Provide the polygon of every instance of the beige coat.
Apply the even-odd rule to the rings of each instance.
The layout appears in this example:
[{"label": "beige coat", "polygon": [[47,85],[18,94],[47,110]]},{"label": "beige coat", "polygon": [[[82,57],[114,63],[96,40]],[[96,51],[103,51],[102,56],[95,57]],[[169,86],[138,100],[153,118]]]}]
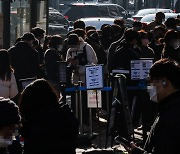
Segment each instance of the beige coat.
[{"label": "beige coat", "polygon": [[9,81],[4,81],[0,80],[0,97],[9,98],[10,98],[10,99],[14,97],[18,94],[18,90],[16,80],[14,74],[15,73],[11,73],[11,80]]}]

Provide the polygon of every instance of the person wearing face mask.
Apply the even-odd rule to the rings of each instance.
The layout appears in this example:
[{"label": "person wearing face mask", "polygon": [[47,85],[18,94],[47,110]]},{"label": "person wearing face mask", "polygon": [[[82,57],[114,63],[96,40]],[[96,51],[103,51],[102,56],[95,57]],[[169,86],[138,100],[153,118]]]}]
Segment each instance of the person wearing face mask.
[{"label": "person wearing face mask", "polygon": [[[156,109],[156,105],[153,101],[151,104],[147,102],[149,102],[149,98],[148,94],[146,90],[141,90],[141,89],[139,90],[135,90],[136,97],[136,101],[134,107],[132,119],[135,127],[142,126],[138,128],[140,129],[142,127],[144,132],[149,130],[152,123],[154,119],[156,112],[153,112],[151,111]],[[138,39],[138,46],[135,50],[138,54],[141,59],[151,59],[154,61],[158,60],[157,59],[153,50],[148,46],[149,42],[148,37],[148,33],[143,30],[139,31],[138,31],[140,35],[140,39]],[[147,108],[146,112],[151,114],[147,114],[143,111],[145,108],[144,106],[146,106],[146,110]],[[142,115],[143,117],[144,119],[142,119]],[[145,118],[147,120],[144,120]],[[145,139],[144,137],[143,140]]]},{"label": "person wearing face mask", "polygon": [[62,57],[61,53],[63,45],[63,38],[59,35],[54,35],[50,38],[49,45],[49,49],[47,49],[44,55],[45,63],[45,70],[48,82],[49,80],[50,82],[59,93],[60,87],[59,83],[59,79],[58,62],[61,61],[62,61]]},{"label": "person wearing face mask", "polygon": [[38,52],[39,53],[40,61],[41,65],[44,64],[44,56],[43,58],[44,54],[45,50],[44,52],[42,45],[43,46],[45,38],[44,35],[45,37],[45,30],[39,27],[33,27],[31,30],[31,31],[34,35],[35,37],[38,41],[39,42],[36,48],[35,48]]},{"label": "person wearing face mask", "polygon": [[138,45],[139,43],[139,49],[138,47],[139,51],[136,52],[139,52],[140,57],[143,58],[151,58],[156,59],[155,54],[152,48],[151,49],[148,45],[150,42],[149,41],[147,32],[146,32],[142,30],[140,32],[139,30],[140,37],[139,41]]},{"label": "person wearing face mask", "polygon": [[[130,28],[131,29],[127,29],[124,34],[124,38],[121,42],[120,45],[121,46],[117,48],[115,54],[114,54],[111,66],[112,70],[117,70],[119,69],[131,71],[131,60],[140,60],[140,54],[136,51],[137,49],[138,43],[140,39],[140,37],[139,32],[135,31],[134,30]],[[139,94],[139,91],[137,90],[128,90],[127,92],[129,104],[130,104],[130,109],[132,109],[133,103],[136,97],[137,98]],[[127,74],[127,78],[126,85],[129,86],[138,86],[139,81],[135,80],[131,80],[131,79]],[[133,126],[137,128],[138,126],[139,128],[139,122],[135,119],[133,119]],[[138,117],[137,119],[139,120]]]},{"label": "person wearing face mask", "polygon": [[151,128],[150,132],[143,148],[139,147],[139,146],[132,142],[131,142],[130,146],[128,146],[124,145],[128,152],[132,154],[175,154],[179,153],[180,123],[179,124],[180,118],[180,82],[180,65],[176,61],[164,58],[157,61],[151,66],[149,74],[149,81],[151,86],[147,89],[152,92],[150,92],[150,99],[152,99],[158,103],[158,114]]},{"label": "person wearing face mask", "polygon": [[153,36],[151,38],[150,40],[149,38],[150,42],[148,45],[149,47],[153,49],[156,56],[157,60],[161,59],[161,56],[164,45],[162,44],[160,40],[163,38],[164,38],[165,32],[166,34],[166,29],[161,26],[157,26],[150,32],[148,33]]},{"label": "person wearing face mask", "polygon": [[168,30],[165,35],[164,40],[165,45],[164,46],[161,57],[164,58],[169,58],[175,60],[180,63],[180,47],[179,49],[180,43],[180,38],[178,32],[173,30]]},{"label": "person wearing face mask", "polygon": [[121,44],[120,46],[115,53],[113,57],[114,57],[112,61],[113,61],[112,68],[113,69],[121,68],[125,69],[130,70],[130,61],[133,60],[138,60],[140,57],[138,53],[136,52],[135,48],[137,48],[138,44],[138,42],[140,38],[139,32],[135,31],[131,29],[128,29],[125,31],[124,38],[121,42]]},{"label": "person wearing face mask", "polygon": [[88,65],[97,64],[98,60],[95,52],[93,48],[90,44],[85,41],[85,31],[82,29],[76,28],[78,29],[73,30],[72,34],[69,35],[68,38],[67,44],[69,47],[68,51],[67,49],[66,59],[69,64],[70,65],[74,67],[73,80],[73,84],[78,83],[78,81],[83,81],[81,82],[85,83],[85,65]]},{"label": "person wearing face mask", "polygon": [[19,113],[19,108],[12,100],[8,98],[0,97],[0,154],[22,154],[23,148],[23,147],[19,141],[17,140],[16,139],[16,131],[21,120],[20,111]]}]

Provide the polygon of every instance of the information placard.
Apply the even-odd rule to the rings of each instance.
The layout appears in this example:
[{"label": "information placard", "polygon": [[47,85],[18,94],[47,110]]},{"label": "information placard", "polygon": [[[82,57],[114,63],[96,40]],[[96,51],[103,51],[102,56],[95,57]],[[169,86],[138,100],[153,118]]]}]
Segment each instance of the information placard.
[{"label": "information placard", "polygon": [[153,60],[151,59],[147,60],[149,59],[144,59],[140,60],[132,60],[131,63],[131,80],[137,80],[146,79],[149,73],[150,67],[152,66],[153,62]]},{"label": "information placard", "polygon": [[98,108],[102,108],[102,103],[101,94],[101,90],[97,90],[97,96],[98,100],[96,100],[96,90],[88,90],[87,93],[88,107],[89,108],[97,108],[97,101],[98,103]]},{"label": "information placard", "polygon": [[95,65],[91,66],[86,66],[86,88],[87,90],[94,89],[99,89],[103,88],[103,65]]},{"label": "information placard", "polygon": [[26,88],[25,87],[31,83],[36,80],[35,76],[34,78],[30,78],[20,79],[19,82],[20,80],[22,90]]}]

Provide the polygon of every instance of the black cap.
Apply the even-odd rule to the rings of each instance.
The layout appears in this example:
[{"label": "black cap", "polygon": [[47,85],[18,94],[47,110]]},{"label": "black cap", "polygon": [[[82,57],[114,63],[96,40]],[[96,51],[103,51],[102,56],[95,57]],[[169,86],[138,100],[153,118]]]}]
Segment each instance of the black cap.
[{"label": "black cap", "polygon": [[3,127],[8,126],[14,124],[18,124],[20,122],[21,118],[19,111],[19,108],[18,107],[12,100],[1,97],[0,98],[0,127]]}]

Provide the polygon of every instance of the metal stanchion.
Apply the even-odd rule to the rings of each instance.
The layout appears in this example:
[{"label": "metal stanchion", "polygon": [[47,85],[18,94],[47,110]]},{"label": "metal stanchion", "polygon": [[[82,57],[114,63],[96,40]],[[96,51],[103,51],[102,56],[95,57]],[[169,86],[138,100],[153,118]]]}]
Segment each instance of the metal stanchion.
[{"label": "metal stanchion", "polygon": [[[107,115],[109,115],[109,107],[110,109],[109,104],[109,91],[106,91],[106,95],[107,105],[106,103],[107,107]],[[106,84],[107,88],[110,84],[109,81],[109,78],[107,78],[107,86]]]},{"label": "metal stanchion", "polygon": [[101,137],[100,134],[101,136],[100,131],[100,126],[99,117],[100,119],[99,110],[98,101],[98,97],[97,90],[95,90],[96,94],[96,97],[97,109],[98,123],[98,127],[99,141],[99,146],[101,149]]},{"label": "metal stanchion", "polygon": [[93,129],[92,116],[92,110],[93,109],[89,108],[89,114],[90,128],[90,136],[92,139],[93,135]]},{"label": "metal stanchion", "polygon": [[78,101],[79,103],[78,98],[78,89],[77,91],[78,84],[75,84],[75,88],[76,86],[75,91],[75,109],[76,113],[74,114],[76,114],[76,118],[79,119],[79,106]]},{"label": "metal stanchion", "polygon": [[[83,120],[82,115],[83,117],[82,113],[83,115],[82,110],[82,92],[83,91],[79,90],[79,105],[80,113],[79,111],[80,115],[79,114],[80,118],[79,116],[80,124],[80,134],[83,134],[84,130],[83,129]],[[78,81],[79,85],[79,87],[82,87],[82,81]]]}]

